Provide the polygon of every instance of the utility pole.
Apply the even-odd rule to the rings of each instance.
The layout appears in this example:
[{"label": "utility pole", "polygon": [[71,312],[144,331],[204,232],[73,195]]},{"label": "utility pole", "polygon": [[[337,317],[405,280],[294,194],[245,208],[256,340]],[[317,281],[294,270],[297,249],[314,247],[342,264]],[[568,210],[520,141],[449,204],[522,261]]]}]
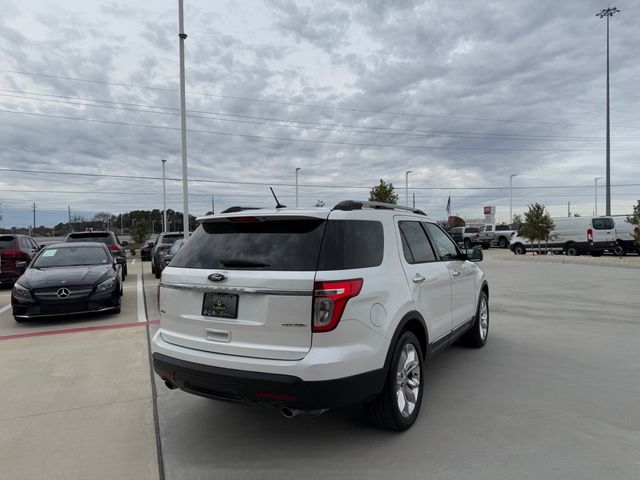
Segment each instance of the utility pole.
[{"label": "utility pole", "polygon": [[212,214],[215,214],[214,199],[213,195],[212,197],[211,195],[211,210]]},{"label": "utility pole", "polygon": [[123,215],[121,212],[120,217],[120,222],[121,230],[120,235],[124,235],[123,220]]},{"label": "utility pole", "polygon": [[71,233],[73,231],[72,226],[71,217],[71,213],[70,206],[68,206],[68,214],[69,232]]},{"label": "utility pole", "polygon": [[513,200],[512,183],[513,177],[518,176],[518,172],[510,175],[509,187],[510,197],[510,208],[509,213],[510,211],[509,218],[510,218],[509,222],[510,224],[513,220],[513,216],[512,209]]},{"label": "utility pole", "polygon": [[180,66],[180,89],[181,111],[181,139],[182,161],[183,191],[183,226],[184,238],[188,240],[189,234],[189,220],[188,197],[188,178],[187,155],[186,113],[185,73],[184,57],[185,55],[184,48],[184,42],[187,36],[184,32],[183,0],[179,0],[179,36]]},{"label": "utility pole", "polygon": [[620,11],[620,10],[615,7],[611,7],[602,10],[595,15],[601,18],[606,17],[607,24],[606,32],[607,36],[606,41],[606,214],[607,216],[611,215],[611,193],[610,170],[610,93],[609,70],[609,18]]},{"label": "utility pole", "polygon": [[413,193],[413,207],[415,210],[415,193]]},{"label": "utility pole", "polygon": [[411,172],[413,171],[409,170],[405,172],[405,204],[408,208],[409,204],[408,187],[408,181],[409,173],[413,173]]},{"label": "utility pole", "polygon": [[34,202],[32,206],[33,210],[33,230],[35,234],[36,226],[36,203]]},{"label": "utility pole", "polygon": [[167,232],[166,210],[166,182],[165,165],[167,160],[166,159],[162,159],[162,167],[163,189],[163,232]]},{"label": "utility pole", "polygon": [[595,205],[594,216],[597,216],[598,214],[598,190],[597,192],[598,184],[598,180],[604,178],[602,177],[596,177],[595,180]]},{"label": "utility pole", "polygon": [[300,207],[299,206],[299,193],[298,195],[299,189],[298,177],[300,169],[302,168],[298,167],[295,170],[295,186],[296,204],[296,208]]},{"label": "utility pole", "polygon": [[570,201],[568,201],[568,217],[571,217],[570,205]]}]

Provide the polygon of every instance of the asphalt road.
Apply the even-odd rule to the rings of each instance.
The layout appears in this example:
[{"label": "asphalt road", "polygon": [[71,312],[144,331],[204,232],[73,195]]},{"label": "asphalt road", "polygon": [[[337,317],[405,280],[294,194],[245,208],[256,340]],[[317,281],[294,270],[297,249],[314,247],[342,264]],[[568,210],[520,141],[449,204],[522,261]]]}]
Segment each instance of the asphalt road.
[{"label": "asphalt road", "polygon": [[[429,362],[425,376],[426,388],[420,418],[411,430],[401,434],[380,431],[367,425],[359,406],[329,412],[322,417],[286,419],[273,409],[244,407],[200,398],[178,391],[170,391],[157,381],[160,430],[166,479],[222,478],[227,479],[270,478],[409,479],[640,479],[640,347],[640,300],[637,294],[639,269],[562,264],[504,261],[489,253],[483,265],[491,283],[491,322],[489,343],[480,351],[454,346]],[[148,275],[147,286],[155,281]]]}]

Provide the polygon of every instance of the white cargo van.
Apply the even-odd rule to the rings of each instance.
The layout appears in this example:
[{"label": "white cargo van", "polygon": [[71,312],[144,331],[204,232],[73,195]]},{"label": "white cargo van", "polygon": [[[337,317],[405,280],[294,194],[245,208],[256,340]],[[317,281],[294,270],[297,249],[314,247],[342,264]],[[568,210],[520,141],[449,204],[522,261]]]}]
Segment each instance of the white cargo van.
[{"label": "white cargo van", "polygon": [[[553,219],[554,229],[551,233],[549,242],[542,245],[549,251],[562,252],[572,256],[582,254],[589,253],[593,256],[601,256],[605,250],[614,250],[617,244],[615,225],[612,217],[562,217]],[[528,250],[532,250],[537,247],[537,241],[534,246],[527,238],[517,235],[512,238],[509,248],[516,254],[524,254]]]}]

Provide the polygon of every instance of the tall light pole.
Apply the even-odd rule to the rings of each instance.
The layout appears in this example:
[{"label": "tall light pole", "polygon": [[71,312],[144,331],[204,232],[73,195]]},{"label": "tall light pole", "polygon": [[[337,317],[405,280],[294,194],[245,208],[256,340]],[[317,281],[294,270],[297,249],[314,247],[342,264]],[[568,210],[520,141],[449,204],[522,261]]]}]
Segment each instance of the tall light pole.
[{"label": "tall light pole", "polygon": [[598,184],[598,180],[604,178],[602,177],[596,177],[595,180],[595,209],[594,213],[596,217],[598,214],[598,194],[597,190]]},{"label": "tall light pole", "polygon": [[299,185],[298,181],[299,171],[302,169],[299,167],[298,166],[295,170],[295,184],[296,190],[295,188],[296,202],[296,209],[299,205]]},{"label": "tall light pole", "polygon": [[166,159],[161,159],[162,163],[163,193],[163,232],[167,232],[166,206],[166,180],[165,165],[167,161]]},{"label": "tall light pole", "polygon": [[409,170],[405,172],[405,205],[408,206],[409,206],[409,198],[408,181],[409,173],[413,173],[411,172],[413,171]]},{"label": "tall light pole", "polygon": [[611,193],[610,170],[610,110],[609,77],[609,18],[615,13],[621,12],[615,7],[611,7],[602,10],[595,15],[601,18],[606,17],[607,23],[607,36],[606,43],[607,47],[606,62],[606,214],[607,216],[611,215]]},{"label": "tall light pole", "polygon": [[185,81],[184,43],[187,36],[184,32],[183,0],[179,0],[179,36],[180,66],[180,89],[181,111],[181,137],[183,189],[183,228],[184,238],[187,239],[189,235],[188,184],[187,151],[186,120],[186,104]]},{"label": "tall light pole", "polygon": [[513,220],[512,206],[513,202],[512,183],[513,177],[518,176],[518,174],[516,173],[510,175],[509,185],[510,199],[510,209],[509,222],[510,224]]}]

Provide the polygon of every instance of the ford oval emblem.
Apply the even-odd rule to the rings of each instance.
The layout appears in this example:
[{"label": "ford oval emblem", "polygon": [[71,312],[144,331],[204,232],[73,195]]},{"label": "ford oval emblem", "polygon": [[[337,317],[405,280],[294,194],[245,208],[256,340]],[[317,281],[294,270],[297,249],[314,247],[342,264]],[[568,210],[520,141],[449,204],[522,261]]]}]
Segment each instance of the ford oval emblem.
[{"label": "ford oval emblem", "polygon": [[220,273],[213,273],[208,276],[209,281],[218,282],[222,281],[227,280],[228,276],[226,274]]}]

